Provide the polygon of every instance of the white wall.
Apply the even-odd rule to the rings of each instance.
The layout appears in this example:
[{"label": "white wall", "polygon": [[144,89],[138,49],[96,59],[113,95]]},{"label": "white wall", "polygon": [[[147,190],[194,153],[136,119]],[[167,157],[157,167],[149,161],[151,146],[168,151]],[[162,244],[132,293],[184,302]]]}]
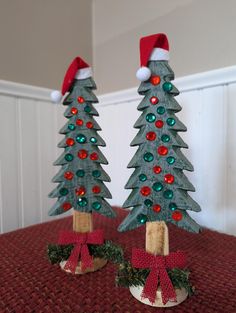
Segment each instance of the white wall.
[{"label": "white wall", "polygon": [[192,74],[224,67],[234,65],[236,46],[235,36],[236,22],[235,14],[236,10],[236,0],[230,0],[136,0],[93,0],[93,57],[95,69],[95,79],[100,88],[99,93],[106,93],[136,86],[135,72],[139,66],[139,39],[144,36],[162,32],[166,33],[169,39],[171,60],[177,78]]},{"label": "white wall", "polygon": [[64,122],[62,114],[64,107],[53,105],[49,99],[49,94],[50,90],[2,81],[0,81],[0,143],[1,147],[0,154],[0,231],[4,232],[48,220],[53,219],[47,216],[48,210],[54,201],[46,196],[55,186],[51,183],[51,179],[55,174],[58,168],[51,166],[61,151],[56,147],[59,140],[58,130]]},{"label": "white wall", "polygon": [[81,55],[87,62],[92,63],[92,0],[71,0],[67,1],[63,0],[0,0],[0,36],[1,40],[0,59],[0,79],[51,88],[59,88],[64,74],[69,64],[77,55]]},{"label": "white wall", "polygon": [[[56,186],[50,181],[59,168],[51,166],[61,151],[56,148],[61,136],[57,131],[66,123],[63,116],[64,106],[51,104],[49,100],[49,90],[6,82],[0,80],[0,143],[1,147],[0,156],[0,220],[1,232],[4,232],[48,220],[47,213],[54,200],[48,198],[47,194]],[[183,138],[189,145],[189,149],[184,151],[195,168],[194,172],[187,175],[196,188],[196,193],[191,194],[202,206],[202,212],[193,216],[200,223],[214,229],[236,235],[235,219],[236,187],[236,125],[235,121],[236,111],[235,107],[236,91],[236,67],[223,69],[180,78],[174,82],[183,94],[177,98],[183,109],[178,115],[188,128],[188,132],[181,134]],[[101,134],[108,145],[102,150],[111,164],[104,167],[111,177],[112,182],[107,185],[113,195],[112,204],[121,206],[129,192],[123,188],[133,170],[126,169],[127,165],[135,152],[135,148],[129,146],[136,133],[133,125],[140,114],[136,108],[140,100],[135,88],[101,96],[98,108],[100,116],[97,120],[103,130]]]}]

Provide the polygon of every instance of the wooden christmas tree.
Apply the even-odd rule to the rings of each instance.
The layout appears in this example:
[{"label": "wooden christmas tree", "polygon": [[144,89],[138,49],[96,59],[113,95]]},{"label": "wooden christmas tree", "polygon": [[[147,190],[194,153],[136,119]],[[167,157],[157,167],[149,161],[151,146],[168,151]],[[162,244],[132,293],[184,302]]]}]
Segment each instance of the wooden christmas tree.
[{"label": "wooden christmas tree", "polygon": [[[180,136],[179,132],[188,130],[175,114],[182,109],[174,97],[180,93],[171,82],[174,78],[174,74],[168,63],[169,55],[169,47],[168,40],[165,34],[157,34],[140,39],[140,57],[142,66],[137,73],[137,77],[142,81],[138,90],[139,94],[144,96],[137,109],[142,112],[134,127],[140,130],[130,145],[139,147],[128,166],[135,169],[125,187],[132,190],[124,204],[125,208],[133,207],[131,211],[119,227],[119,231],[126,231],[146,224],[146,250],[147,254],[169,256],[168,230],[166,223],[170,222],[188,231],[199,233],[200,227],[188,214],[188,210],[199,212],[200,208],[187,192],[195,190],[183,171],[193,171],[193,166],[182,153],[181,148],[189,148]],[[155,298],[144,291],[144,296],[154,303]],[[167,301],[172,298],[164,295],[163,302]],[[134,260],[133,265],[139,263]]]},{"label": "wooden christmas tree", "polygon": [[[93,117],[99,115],[93,104],[99,102],[92,90],[97,88],[91,74],[91,69],[87,63],[79,57],[76,57],[70,65],[66,73],[62,87],[62,95],[68,93],[63,103],[66,107],[64,115],[68,120],[59,132],[65,136],[57,147],[64,148],[63,152],[53,165],[61,166],[59,171],[52,181],[59,184],[48,196],[58,199],[49,212],[50,216],[61,214],[69,210],[73,209],[73,230],[76,234],[62,234],[59,239],[59,243],[64,244],[77,244],[80,240],[85,240],[82,234],[87,234],[87,243],[94,244],[99,244],[103,243],[102,234],[93,230],[92,212],[94,212],[102,214],[109,217],[114,217],[115,213],[105,198],[111,198],[111,194],[103,182],[109,182],[110,178],[100,165],[109,163],[98,147],[106,144],[97,132],[101,129]],[[76,254],[73,250],[71,256],[64,268],[73,271],[80,253],[82,261],[82,270],[86,270],[86,264],[83,267],[82,245]],[[59,101],[58,92],[53,92],[52,96],[54,100]],[[91,267],[91,262],[86,263]],[[88,249],[86,252],[88,258]]]}]

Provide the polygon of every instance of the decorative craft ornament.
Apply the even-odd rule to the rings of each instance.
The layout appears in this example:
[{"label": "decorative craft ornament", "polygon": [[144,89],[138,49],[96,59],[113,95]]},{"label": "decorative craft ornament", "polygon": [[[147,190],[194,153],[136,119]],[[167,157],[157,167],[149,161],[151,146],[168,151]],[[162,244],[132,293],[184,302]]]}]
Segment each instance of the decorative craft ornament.
[{"label": "decorative craft ornament", "polygon": [[[199,213],[200,207],[187,192],[196,191],[183,171],[193,171],[193,167],[180,149],[188,147],[178,133],[187,130],[184,124],[175,115],[182,109],[174,98],[180,93],[170,81],[174,79],[174,74],[168,63],[169,57],[169,43],[166,35],[162,33],[141,38],[140,43],[140,63],[141,67],[138,71],[137,75],[141,82],[138,92],[143,98],[137,109],[142,112],[134,127],[140,129],[130,145],[139,147],[127,167],[135,169],[124,188],[132,190],[130,194],[123,205],[124,208],[133,208],[129,213],[119,227],[119,231],[125,231],[146,225],[146,252],[133,249],[133,256],[130,268],[134,267],[135,279],[130,276],[128,285],[132,294],[140,301],[150,305],[163,307],[178,304],[188,296],[186,290],[174,290],[167,272],[173,270],[168,261],[175,259],[174,267],[181,272],[184,263],[182,252],[169,252],[168,231],[166,223],[170,222],[188,231],[199,233],[200,227],[188,213],[188,209]],[[142,273],[150,271],[149,275],[145,278]],[[187,276],[185,286],[189,285]],[[140,286],[135,282],[140,281]]]},{"label": "decorative craft ornament", "polygon": [[[107,263],[105,259],[94,258],[94,265],[92,255],[90,255],[88,245],[103,245],[103,237],[100,230],[93,230],[93,224],[92,213],[95,212],[110,217],[115,217],[115,213],[106,199],[111,198],[111,194],[103,182],[109,182],[110,178],[100,164],[108,164],[107,160],[98,147],[106,145],[103,139],[98,135],[98,131],[101,130],[94,117],[99,115],[92,103],[97,103],[98,100],[93,91],[97,87],[91,75],[92,71],[89,65],[80,57],[76,57],[67,69],[62,85],[61,94],[66,96],[62,104],[66,106],[64,115],[69,121],[61,128],[60,133],[65,136],[58,145],[59,148],[63,148],[64,150],[60,157],[53,164],[62,167],[53,179],[53,182],[58,183],[57,187],[48,195],[52,198],[57,198],[56,202],[50,210],[49,215],[58,215],[73,209],[73,232],[63,232],[60,236],[58,246],[63,245],[75,245],[68,259],[62,259],[61,268],[72,273],[84,273],[93,271],[99,269]],[[52,94],[59,98],[58,92],[53,92]]]}]

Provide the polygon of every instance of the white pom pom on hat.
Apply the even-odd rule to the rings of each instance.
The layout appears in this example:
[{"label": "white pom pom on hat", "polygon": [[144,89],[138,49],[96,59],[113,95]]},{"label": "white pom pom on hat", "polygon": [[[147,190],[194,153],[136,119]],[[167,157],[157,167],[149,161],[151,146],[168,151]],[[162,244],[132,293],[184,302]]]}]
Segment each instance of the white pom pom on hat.
[{"label": "white pom pom on hat", "polygon": [[56,90],[55,90],[51,92],[50,97],[52,102],[55,103],[59,103],[61,101],[62,97],[62,95],[60,91]]},{"label": "white pom pom on hat", "polygon": [[166,35],[162,33],[158,34],[156,34],[140,38],[140,64],[141,66],[136,73],[136,75],[137,79],[141,81],[145,81],[149,79],[151,75],[151,71],[150,70],[147,66],[148,62],[152,60],[169,60],[169,45],[168,40]]},{"label": "white pom pom on hat", "polygon": [[84,79],[88,78],[92,76],[92,71],[89,65],[80,57],[76,57],[71,63],[67,70],[65,75],[64,78],[61,90],[61,92],[56,90],[52,91],[51,94],[51,98],[52,102],[57,103],[59,103],[64,95],[65,95],[65,93],[69,91],[73,83],[74,79]]},{"label": "white pom pom on hat", "polygon": [[149,68],[144,66],[141,67],[137,70],[136,75],[137,79],[141,81],[145,81],[149,79],[151,75],[151,72]]}]

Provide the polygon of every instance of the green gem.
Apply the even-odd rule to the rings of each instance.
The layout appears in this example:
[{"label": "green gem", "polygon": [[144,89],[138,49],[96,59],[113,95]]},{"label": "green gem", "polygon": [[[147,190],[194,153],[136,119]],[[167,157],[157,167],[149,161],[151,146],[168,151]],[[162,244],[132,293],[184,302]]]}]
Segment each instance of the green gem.
[{"label": "green gem", "polygon": [[101,204],[98,202],[94,202],[93,201],[92,206],[94,210],[99,210],[101,208]]},{"label": "green gem", "polygon": [[152,187],[154,191],[159,192],[157,191],[161,191],[163,189],[163,185],[159,182],[155,182],[157,183],[154,183]]},{"label": "green gem", "polygon": [[101,176],[101,172],[99,170],[95,170],[92,172],[92,176],[96,178],[100,177]]},{"label": "green gem", "polygon": [[79,169],[78,171],[77,169],[76,175],[79,177],[84,177],[85,173],[85,171],[81,169]]},{"label": "green gem", "polygon": [[90,140],[91,143],[96,143],[97,141],[98,140],[94,137],[91,137]]},{"label": "green gem", "polygon": [[154,157],[152,153],[148,152],[146,153],[145,153],[143,157],[146,162],[150,162],[153,161]]},{"label": "green gem", "polygon": [[77,142],[82,144],[86,142],[86,137],[82,134],[78,134],[76,138],[76,140]]},{"label": "green gem", "polygon": [[69,162],[73,160],[73,158],[74,158],[72,154],[69,153],[65,155],[65,160]]},{"label": "green gem", "polygon": [[169,209],[172,211],[176,210],[177,209],[177,205],[174,203],[170,203],[169,205]]},{"label": "green gem", "polygon": [[147,216],[143,214],[139,214],[137,217],[138,222],[142,224],[145,224],[147,220]]},{"label": "green gem", "polygon": [[78,198],[77,203],[80,207],[82,207],[86,206],[88,202],[86,198]]},{"label": "green gem", "polygon": [[174,164],[175,162],[175,158],[171,156],[168,156],[170,157],[166,157],[168,158],[166,159],[168,164]]},{"label": "green gem", "polygon": [[172,199],[173,197],[173,191],[171,190],[166,190],[165,192],[164,190],[163,196],[164,194],[164,198],[168,199]]},{"label": "green gem", "polygon": [[59,192],[61,196],[64,196],[68,194],[68,189],[66,188],[61,188]]},{"label": "green gem", "polygon": [[152,123],[156,120],[156,116],[152,113],[150,113],[146,115],[146,118],[147,122]]},{"label": "green gem", "polygon": [[170,92],[173,88],[173,86],[171,82],[165,82],[162,87],[163,87],[163,90],[167,92]]},{"label": "green gem", "polygon": [[76,127],[74,124],[69,124],[68,127],[69,130],[73,131]]},{"label": "green gem", "polygon": [[144,202],[144,203],[147,207],[151,207],[153,204],[153,203],[150,199],[146,199]]},{"label": "green gem", "polygon": [[139,176],[139,180],[143,182],[147,180],[147,176],[144,174],[140,174]]},{"label": "green gem", "polygon": [[161,115],[165,113],[166,110],[165,109],[163,106],[159,106],[157,109],[157,113]]},{"label": "green gem", "polygon": [[170,140],[170,136],[165,134],[161,136],[161,140],[166,143],[167,142],[171,141]]},{"label": "green gem", "polygon": [[167,121],[166,121],[169,126],[174,126],[176,122],[174,118],[168,118]]},{"label": "green gem", "polygon": [[91,111],[91,107],[87,105],[86,105],[84,109],[84,110],[86,113],[90,113]]}]

